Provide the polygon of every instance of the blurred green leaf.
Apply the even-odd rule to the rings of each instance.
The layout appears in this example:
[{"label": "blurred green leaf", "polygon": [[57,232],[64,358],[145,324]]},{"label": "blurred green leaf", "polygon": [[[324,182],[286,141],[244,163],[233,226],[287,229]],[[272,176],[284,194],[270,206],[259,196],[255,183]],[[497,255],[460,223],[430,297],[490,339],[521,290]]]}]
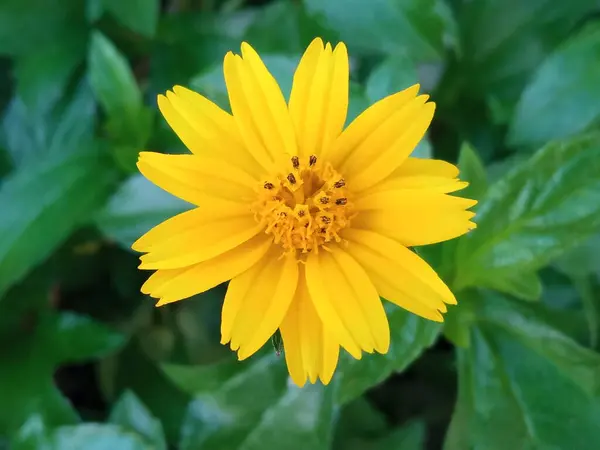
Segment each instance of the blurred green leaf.
[{"label": "blurred green leaf", "polygon": [[389,434],[375,441],[368,446],[368,450],[387,450],[391,449],[398,450],[417,450],[425,448],[425,423],[418,421],[414,421],[402,427],[397,428],[389,433]]},{"label": "blurred green leaf", "polygon": [[45,312],[33,318],[30,330],[26,325],[13,336],[13,343],[0,347],[0,359],[4,362],[0,366],[0,392],[2,392],[2,408],[0,408],[0,434],[9,434],[15,432],[26,420],[30,415],[36,413],[50,426],[55,426],[77,422],[78,416],[68,402],[54,385],[52,377],[56,368],[61,364],[80,362],[107,355],[120,347],[124,341],[122,335],[86,317],[69,313],[53,313]]},{"label": "blurred green leaf", "polygon": [[18,0],[1,0],[0,5],[0,54],[21,55],[35,51],[46,46],[49,42],[81,40],[85,32],[85,23],[83,15],[83,2],[76,0],[65,0],[60,2],[60,6],[51,1],[43,0],[29,0],[25,2]]},{"label": "blurred green leaf", "polygon": [[106,204],[95,216],[95,223],[105,236],[117,242],[126,248],[130,248],[134,241],[155,226],[167,219],[188,209],[192,206],[159,188],[140,174],[133,176],[126,180],[112,196]]},{"label": "blurred green leaf", "polygon": [[[14,450],[31,450],[35,449],[54,450],[75,450],[79,449],[102,450],[110,449],[129,450],[149,450],[155,448],[146,444],[141,437],[114,425],[89,423],[73,426],[64,426],[48,432],[44,435],[40,434],[36,436],[37,442],[30,437],[29,440],[25,440],[19,439],[14,442]],[[35,442],[36,446],[32,446]]]},{"label": "blurred green leaf", "polygon": [[478,200],[487,192],[488,186],[488,179],[486,169],[481,159],[473,147],[469,143],[464,143],[461,147],[458,162],[458,166],[460,171],[459,178],[469,183],[469,186],[460,191],[460,196]]},{"label": "blurred green leaf", "polygon": [[337,400],[341,403],[345,403],[363,394],[367,389],[380,383],[395,372],[401,372],[420,356],[422,352],[434,343],[441,330],[440,324],[423,319],[403,309],[391,304],[386,304],[392,337],[390,348],[387,354],[364,354],[361,360],[356,360],[344,354],[345,358],[342,360],[335,376],[339,378],[340,385]]},{"label": "blurred green leaf", "polygon": [[99,32],[93,32],[89,54],[89,72],[90,82],[97,98],[108,116],[107,129],[111,137],[119,144],[125,144],[132,147],[131,151],[137,152],[145,145],[150,135],[152,118],[149,110],[145,108],[142,102],[142,95],[127,60],[110,41]]},{"label": "blurred green leaf", "polygon": [[387,417],[365,396],[361,396],[343,406],[340,410],[339,417],[336,423],[333,445],[332,450],[347,450],[354,445],[364,445],[366,440],[370,440],[375,436],[380,436],[385,434],[388,429]]},{"label": "blurred green leaf", "polygon": [[325,2],[320,0],[303,0],[308,12],[321,20],[326,27],[335,30],[352,51],[394,54],[406,54],[418,61],[440,60],[444,50],[446,34],[453,29],[452,20],[444,4],[435,0],[406,0],[402,1],[374,0],[367,2],[359,0],[330,0]]},{"label": "blurred green leaf", "polygon": [[10,286],[21,279],[26,273],[49,256],[68,236],[77,226],[85,222],[96,208],[105,201],[115,175],[110,166],[92,149],[83,149],[80,154],[56,154],[24,165],[10,175],[0,188],[0,208],[3,212],[0,221],[0,296]]},{"label": "blurred green leaf", "polygon": [[166,376],[181,390],[191,395],[195,395],[203,393],[209,393],[219,388],[221,384],[243,370],[245,366],[236,360],[227,360],[225,361],[212,364],[191,366],[174,364],[163,364],[161,367]]},{"label": "blurred green leaf", "polygon": [[86,0],[85,7],[85,13],[86,19],[90,22],[94,22],[98,20],[102,16],[104,8],[104,0]]},{"label": "blurred green leaf", "polygon": [[584,312],[589,331],[589,344],[591,348],[597,348],[598,342],[598,336],[600,329],[600,299],[599,290],[600,284],[596,278],[591,276],[580,276],[573,279],[574,285],[581,298]]},{"label": "blurred green leaf", "polygon": [[[269,408],[276,403],[286,389],[287,370],[283,361],[271,355],[246,363],[247,369],[226,380],[217,390],[199,395],[189,406],[183,425],[180,446],[181,450],[190,450],[208,447],[212,450],[229,450],[243,446],[252,430],[256,430]],[[290,421],[294,421],[295,417],[289,417]]]},{"label": "blurred green leaf", "polygon": [[494,279],[513,279],[515,275],[534,271],[598,231],[600,224],[600,205],[597,201],[600,187],[600,135],[592,134],[561,142],[552,143],[537,152],[529,161],[516,167],[491,187],[486,196],[480,202],[476,219],[478,228],[460,239],[455,259],[457,267],[455,282],[455,290],[470,286],[490,286]]},{"label": "blurred green leaf", "polygon": [[94,3],[88,0],[88,17],[93,18],[99,17],[102,7],[107,11],[114,15],[122,24],[132,30],[148,37],[154,36],[158,20],[160,7],[160,0],[129,0],[125,1],[117,0],[101,0]]},{"label": "blurred green leaf", "polygon": [[581,276],[594,273],[600,276],[600,233],[592,236],[582,244],[570,250],[557,259],[554,265],[560,271],[569,275]]},{"label": "blurred green leaf", "polygon": [[[59,98],[52,94],[46,99],[48,103],[37,103],[37,96],[44,94],[38,88],[47,93],[52,89],[52,85],[32,87],[33,91],[23,92],[25,99],[14,97],[8,107],[2,122],[2,138],[15,166],[25,165],[40,158],[51,157],[58,158],[69,152],[78,152],[90,146],[95,126],[95,102],[89,86],[86,81],[82,80],[74,91]],[[26,97],[30,97],[30,105],[25,101]],[[57,89],[63,89],[56,84]]]},{"label": "blurred green leaf", "polygon": [[534,272],[521,272],[502,277],[490,277],[487,281],[487,287],[489,287],[504,293],[512,295],[520,299],[528,301],[536,301],[540,299],[542,292],[542,283],[538,275]]},{"label": "blurred green leaf", "polygon": [[524,86],[543,60],[568,34],[577,22],[594,8],[593,2],[586,0],[577,0],[570,2],[564,2],[553,0],[509,0],[501,2],[490,0],[461,2],[457,16],[461,31],[461,53],[463,58],[459,70],[468,84],[468,89],[486,97],[495,106],[497,119],[502,122],[508,121]]},{"label": "blurred green leaf", "polygon": [[331,441],[333,424],[336,416],[337,409],[334,405],[334,385],[326,386],[319,384],[306,386],[301,389],[289,382],[286,392],[282,397],[271,405],[262,415],[258,424],[252,429],[239,447],[240,450],[260,450],[267,448],[297,450],[303,450],[308,448],[316,450],[329,450]]},{"label": "blurred green leaf", "polygon": [[324,34],[331,34],[319,27],[314,19],[308,16],[301,2],[293,2],[285,0],[274,0],[263,7],[252,11],[255,15],[244,33],[244,40],[248,41],[259,53],[302,54],[314,37],[319,36],[325,38]]},{"label": "blurred green leaf", "polygon": [[406,56],[393,55],[389,57],[373,69],[366,82],[366,93],[370,103],[374,103],[379,100],[387,96],[405,89],[419,82],[416,67],[413,61]]},{"label": "blurred green leaf", "polygon": [[[421,450],[425,449],[425,422],[415,420],[395,429],[382,431],[378,429],[377,437],[369,436],[355,437],[351,436],[343,441],[344,442],[333,447],[334,450]],[[360,420],[366,420],[369,416],[363,416]],[[367,411],[372,415],[377,411]],[[352,433],[353,430],[348,429],[347,432]]]},{"label": "blurred green leaf", "polygon": [[145,439],[147,444],[157,450],[166,450],[167,446],[164,435],[162,425],[148,410],[138,398],[131,391],[126,391],[115,404],[110,415],[109,422],[129,430],[135,432]]},{"label": "blurred green leaf", "polygon": [[582,347],[566,336],[550,327],[538,318],[536,310],[525,304],[518,304],[497,296],[479,298],[475,305],[477,322],[471,329],[471,346],[467,349],[458,349],[459,385],[458,401],[445,446],[446,450],[462,450],[466,448],[504,449],[563,448],[588,450],[593,448],[600,414],[600,397],[598,373],[600,369],[600,355]]},{"label": "blurred green leaf", "polygon": [[567,137],[584,130],[600,118],[600,34],[600,20],[590,25],[551,54],[540,67],[521,97],[511,124],[509,135],[510,142],[515,145],[531,145],[542,144],[554,139]]},{"label": "blurred green leaf", "polygon": [[64,91],[71,76],[78,65],[83,62],[85,56],[86,40],[79,40],[55,41],[50,42],[36,51],[17,59],[14,73],[17,83],[17,95],[30,111],[43,114],[47,108],[51,107],[64,95]]},{"label": "blurred green leaf", "polygon": [[36,450],[43,449],[46,444],[46,429],[42,418],[39,415],[35,414],[30,417],[27,420],[18,430],[11,442],[13,450]]},{"label": "blurred green leaf", "polygon": [[133,391],[155,417],[159,419],[169,442],[175,441],[179,435],[186,406],[189,402],[189,397],[174,387],[159,369],[155,363],[143,352],[137,339],[132,339],[127,347],[113,360],[109,363],[112,368],[113,379],[108,380],[115,392],[120,392],[127,390]]}]

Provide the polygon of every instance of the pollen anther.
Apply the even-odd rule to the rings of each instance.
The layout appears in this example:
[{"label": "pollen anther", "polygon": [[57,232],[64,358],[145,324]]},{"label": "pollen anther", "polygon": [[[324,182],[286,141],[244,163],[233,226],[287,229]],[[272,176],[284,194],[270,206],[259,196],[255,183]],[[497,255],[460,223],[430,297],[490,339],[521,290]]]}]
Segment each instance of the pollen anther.
[{"label": "pollen anther", "polygon": [[[280,173],[275,173],[262,186],[265,190],[257,190],[259,197],[251,208],[257,221],[265,226],[265,232],[273,236],[273,242],[281,246],[283,253],[296,253],[300,255],[327,249],[327,242],[341,242],[340,231],[349,225],[355,214],[352,206],[348,201],[348,192],[343,178],[327,163],[316,166],[316,157],[313,155],[306,159],[294,156],[290,158],[296,172],[291,173],[284,169]],[[299,261],[304,259],[299,257]]]}]

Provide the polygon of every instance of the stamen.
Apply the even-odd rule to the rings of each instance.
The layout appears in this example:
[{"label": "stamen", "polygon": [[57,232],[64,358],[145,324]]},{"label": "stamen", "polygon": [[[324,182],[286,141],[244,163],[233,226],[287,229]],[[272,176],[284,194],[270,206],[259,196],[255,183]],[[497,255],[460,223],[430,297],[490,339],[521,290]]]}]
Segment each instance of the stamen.
[{"label": "stamen", "polygon": [[341,241],[340,232],[349,226],[351,221],[356,214],[350,201],[344,178],[326,161],[317,165],[317,158],[314,154],[308,158],[290,155],[288,160],[293,167],[292,171],[276,172],[263,181],[257,201],[252,205],[252,211],[257,221],[265,226],[264,231],[272,236],[273,243],[281,247],[283,254],[295,255],[300,263],[304,260],[306,254],[311,252],[328,251],[327,244]]}]

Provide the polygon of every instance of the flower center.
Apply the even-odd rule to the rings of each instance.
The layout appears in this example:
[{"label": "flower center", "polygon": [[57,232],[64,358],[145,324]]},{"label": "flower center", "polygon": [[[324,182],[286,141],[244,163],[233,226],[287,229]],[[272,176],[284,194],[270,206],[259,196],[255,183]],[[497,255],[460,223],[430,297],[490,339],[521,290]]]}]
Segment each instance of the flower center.
[{"label": "flower center", "polygon": [[264,224],[266,233],[272,234],[275,243],[280,244],[286,253],[297,252],[306,253],[312,251],[317,252],[320,247],[331,241],[341,242],[339,232],[349,225],[351,219],[355,214],[348,196],[345,180],[327,163],[322,164],[315,156],[304,158],[293,156],[282,172],[273,175],[260,186],[259,199],[251,207],[258,222]]}]

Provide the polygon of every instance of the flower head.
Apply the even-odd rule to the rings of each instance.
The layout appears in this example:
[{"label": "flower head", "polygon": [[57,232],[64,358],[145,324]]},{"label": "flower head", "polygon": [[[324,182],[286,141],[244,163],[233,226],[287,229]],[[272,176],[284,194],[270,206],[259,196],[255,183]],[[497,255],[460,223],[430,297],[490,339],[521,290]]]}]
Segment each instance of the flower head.
[{"label": "flower head", "polygon": [[448,194],[465,187],[455,166],[442,161],[413,158],[409,156],[429,127],[435,108],[426,95],[418,95],[418,84],[375,103],[343,130],[347,115],[349,72],[347,50],[342,42],[334,48],[316,38],[305,52],[295,72],[289,104],[257,53],[244,42],[240,55],[226,54],[224,72],[232,113],[227,113],[199,94],[178,86],[157,99],[162,115],[193,154],[172,156],[142,151],[137,166],[152,183],[197,206],[162,223],[140,238],[132,247],[142,253],[140,269],[156,270],[141,289],[163,305],[195,295],[230,280],[222,311],[221,338],[244,360],[258,350],[280,329],[290,376],[299,385],[318,380],[328,384],[337,364],[340,345],[358,360],[363,352],[388,352],[391,331],[379,296],[429,320],[441,321],[447,304],[456,304],[454,296],[429,265],[407,247],[436,243],[462,235],[475,226],[469,208],[477,202]]}]

